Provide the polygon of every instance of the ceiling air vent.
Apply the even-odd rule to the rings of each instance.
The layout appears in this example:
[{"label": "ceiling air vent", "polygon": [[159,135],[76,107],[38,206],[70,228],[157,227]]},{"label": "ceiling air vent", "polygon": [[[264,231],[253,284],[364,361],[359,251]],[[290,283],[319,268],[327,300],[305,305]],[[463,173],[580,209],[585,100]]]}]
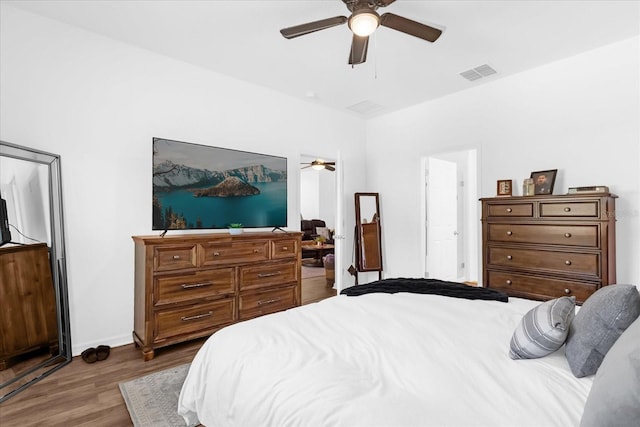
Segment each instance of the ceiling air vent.
[{"label": "ceiling air vent", "polygon": [[354,104],[346,108],[363,115],[367,115],[375,113],[385,109],[385,107],[383,106],[367,100]]},{"label": "ceiling air vent", "polygon": [[470,81],[474,81],[487,76],[497,73],[495,69],[493,69],[490,65],[485,64],[460,73],[461,76]]}]

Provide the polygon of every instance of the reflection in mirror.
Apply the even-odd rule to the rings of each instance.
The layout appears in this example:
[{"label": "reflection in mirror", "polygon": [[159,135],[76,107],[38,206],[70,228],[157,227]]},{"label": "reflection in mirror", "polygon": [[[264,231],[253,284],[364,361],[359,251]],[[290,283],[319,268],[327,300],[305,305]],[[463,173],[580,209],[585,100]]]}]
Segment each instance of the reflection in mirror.
[{"label": "reflection in mirror", "polygon": [[71,361],[71,351],[65,259],[59,156],[0,141],[0,197],[6,206],[6,217],[2,221],[5,225],[0,254],[0,403],[37,381],[44,378]]},{"label": "reflection in mirror", "polygon": [[381,278],[382,264],[381,237],[381,227],[379,207],[379,198],[378,193],[355,193],[356,223],[356,256],[357,270],[362,272],[375,271],[379,271],[379,278]]}]

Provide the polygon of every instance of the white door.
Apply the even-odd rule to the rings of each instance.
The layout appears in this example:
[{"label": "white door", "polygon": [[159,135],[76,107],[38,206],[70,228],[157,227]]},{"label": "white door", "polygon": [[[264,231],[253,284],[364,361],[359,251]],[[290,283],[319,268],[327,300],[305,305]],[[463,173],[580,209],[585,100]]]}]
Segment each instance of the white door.
[{"label": "white door", "polygon": [[428,161],[426,183],[426,225],[427,247],[426,255],[427,277],[436,279],[454,281],[458,279],[460,265],[458,243],[459,239],[458,220],[458,170],[455,162],[430,157]]},{"label": "white door", "polygon": [[344,280],[343,275],[345,270],[343,266],[342,253],[343,255],[346,242],[345,238],[344,213],[344,183],[343,164],[340,151],[338,151],[336,158],[336,217],[334,243],[335,247],[334,251],[335,255],[334,261],[335,275],[335,287],[339,295],[344,286]]}]

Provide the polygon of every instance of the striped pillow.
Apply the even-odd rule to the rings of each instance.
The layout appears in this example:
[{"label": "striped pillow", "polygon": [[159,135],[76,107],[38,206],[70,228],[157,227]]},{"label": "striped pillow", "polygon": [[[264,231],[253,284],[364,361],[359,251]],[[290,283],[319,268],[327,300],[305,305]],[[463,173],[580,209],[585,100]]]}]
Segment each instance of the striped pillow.
[{"label": "striped pillow", "polygon": [[515,331],[511,339],[509,356],[513,359],[526,359],[539,358],[555,352],[563,345],[567,337],[570,325],[575,315],[575,297],[562,297],[557,299],[544,302],[525,314]]}]

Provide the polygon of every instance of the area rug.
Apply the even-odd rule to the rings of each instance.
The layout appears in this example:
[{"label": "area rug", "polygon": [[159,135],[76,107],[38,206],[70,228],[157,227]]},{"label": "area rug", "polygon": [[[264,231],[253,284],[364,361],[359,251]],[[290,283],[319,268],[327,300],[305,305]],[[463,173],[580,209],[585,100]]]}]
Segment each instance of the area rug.
[{"label": "area rug", "polygon": [[185,364],[151,374],[126,382],[120,383],[119,387],[132,420],[135,427],[171,427],[186,426],[184,419],[177,412],[178,398],[189,368],[190,364]]}]

